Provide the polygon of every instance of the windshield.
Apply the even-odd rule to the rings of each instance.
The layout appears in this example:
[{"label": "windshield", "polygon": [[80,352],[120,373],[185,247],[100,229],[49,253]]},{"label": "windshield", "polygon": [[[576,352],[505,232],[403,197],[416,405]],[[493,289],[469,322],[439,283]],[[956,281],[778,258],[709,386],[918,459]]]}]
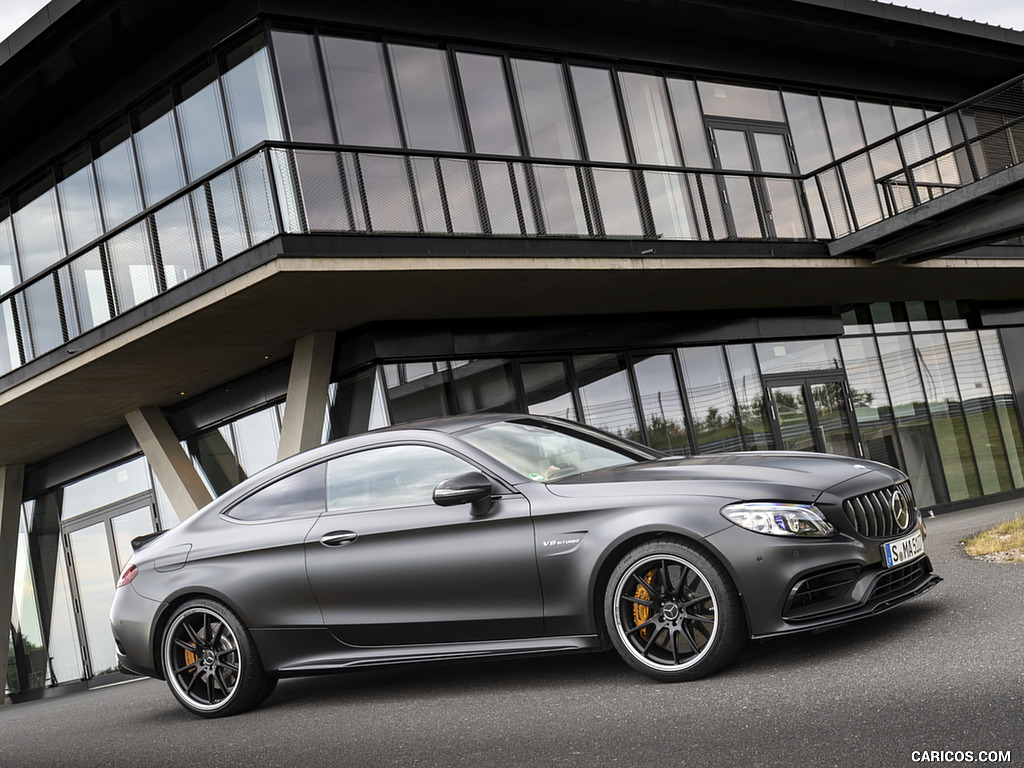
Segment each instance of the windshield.
[{"label": "windshield", "polygon": [[547,482],[594,470],[659,458],[657,454],[619,440],[610,435],[569,424],[556,424],[525,419],[520,421],[499,422],[469,429],[458,434],[464,441],[529,479],[540,482]]}]

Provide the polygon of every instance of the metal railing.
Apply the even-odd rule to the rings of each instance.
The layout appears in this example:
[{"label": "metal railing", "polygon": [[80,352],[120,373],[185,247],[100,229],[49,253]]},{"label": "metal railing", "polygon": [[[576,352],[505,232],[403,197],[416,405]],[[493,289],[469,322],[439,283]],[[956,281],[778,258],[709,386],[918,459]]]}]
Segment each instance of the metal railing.
[{"label": "metal railing", "polygon": [[803,182],[796,176],[681,171],[652,166],[616,166],[577,162],[529,162],[516,159],[318,147],[267,142],[141,214],[0,297],[0,375],[4,375],[251,248],[280,234],[341,233],[696,240],[764,239],[812,240]]},{"label": "metal railing", "polygon": [[816,171],[812,175],[827,216],[832,238],[836,239],[926,203],[963,186],[993,175],[1024,160],[1024,79],[1023,75],[890,136]]}]

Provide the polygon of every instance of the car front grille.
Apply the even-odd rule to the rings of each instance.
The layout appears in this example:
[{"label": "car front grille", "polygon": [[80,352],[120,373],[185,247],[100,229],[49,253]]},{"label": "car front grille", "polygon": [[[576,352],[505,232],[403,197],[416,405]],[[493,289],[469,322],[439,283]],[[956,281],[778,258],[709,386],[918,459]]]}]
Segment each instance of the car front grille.
[{"label": "car front grille", "polygon": [[[904,482],[899,484],[848,499],[843,502],[843,510],[848,520],[858,533],[868,538],[885,538],[907,531],[916,523],[916,509],[910,482]],[[902,504],[908,512],[906,525],[900,525],[896,518],[895,510]],[[899,500],[894,503],[895,496],[899,496]]]}]

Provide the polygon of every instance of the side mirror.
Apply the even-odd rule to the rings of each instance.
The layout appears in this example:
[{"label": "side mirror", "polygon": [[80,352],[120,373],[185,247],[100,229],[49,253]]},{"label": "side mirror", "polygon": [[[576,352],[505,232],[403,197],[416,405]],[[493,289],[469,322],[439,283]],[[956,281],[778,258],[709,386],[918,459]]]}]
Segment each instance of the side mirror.
[{"label": "side mirror", "polygon": [[487,476],[478,471],[472,471],[449,478],[441,482],[433,489],[433,502],[440,506],[456,506],[462,504],[472,504],[471,515],[475,517],[486,515],[490,508],[490,501],[493,491],[491,482]]}]

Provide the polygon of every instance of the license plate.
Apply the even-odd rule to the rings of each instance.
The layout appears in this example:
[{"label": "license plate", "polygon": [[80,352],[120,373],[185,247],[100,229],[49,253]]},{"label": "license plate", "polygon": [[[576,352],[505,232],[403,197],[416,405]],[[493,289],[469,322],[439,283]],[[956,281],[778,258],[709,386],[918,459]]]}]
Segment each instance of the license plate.
[{"label": "license plate", "polygon": [[921,531],[916,531],[907,537],[882,544],[882,551],[886,566],[890,568],[901,565],[924,555],[924,540]]}]

